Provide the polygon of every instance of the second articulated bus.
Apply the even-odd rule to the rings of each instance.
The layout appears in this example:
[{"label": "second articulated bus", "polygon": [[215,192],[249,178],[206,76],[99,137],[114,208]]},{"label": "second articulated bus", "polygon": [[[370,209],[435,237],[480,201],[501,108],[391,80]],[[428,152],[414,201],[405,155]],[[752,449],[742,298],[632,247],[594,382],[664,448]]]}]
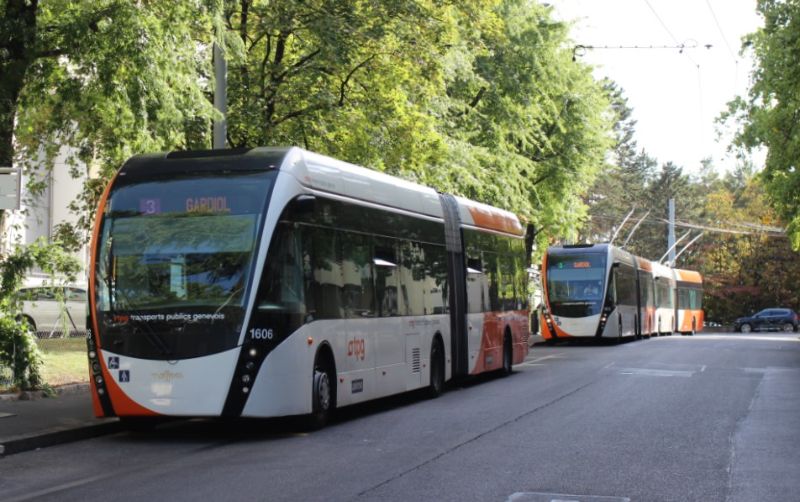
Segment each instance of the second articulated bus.
[{"label": "second articulated bus", "polygon": [[620,340],[626,337],[648,337],[679,332],[689,334],[699,331],[703,324],[701,305],[702,285],[700,273],[678,270],[641,258],[608,244],[582,244],[550,247],[546,253],[542,268],[544,295],[544,306],[541,326],[543,338],[548,342],[561,338],[591,338]]},{"label": "second articulated bus", "polygon": [[322,425],[335,408],[424,387],[437,396],[447,380],[490,371],[511,372],[512,365],[523,361],[528,351],[527,258],[522,227],[512,213],[296,148],[262,148],[239,151],[180,152],[133,157],[123,166],[102,197],[93,239],[90,285],[89,354],[95,415],[127,418],[169,416],[238,417],[310,416],[313,425]]}]

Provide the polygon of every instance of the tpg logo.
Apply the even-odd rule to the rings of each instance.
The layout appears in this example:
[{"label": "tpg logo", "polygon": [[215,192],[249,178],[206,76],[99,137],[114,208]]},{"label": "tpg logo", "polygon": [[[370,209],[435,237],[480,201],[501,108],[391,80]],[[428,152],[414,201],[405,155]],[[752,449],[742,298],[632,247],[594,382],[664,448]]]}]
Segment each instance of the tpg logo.
[{"label": "tpg logo", "polygon": [[365,340],[363,339],[354,338],[348,342],[348,357],[354,356],[356,359],[365,360]]}]

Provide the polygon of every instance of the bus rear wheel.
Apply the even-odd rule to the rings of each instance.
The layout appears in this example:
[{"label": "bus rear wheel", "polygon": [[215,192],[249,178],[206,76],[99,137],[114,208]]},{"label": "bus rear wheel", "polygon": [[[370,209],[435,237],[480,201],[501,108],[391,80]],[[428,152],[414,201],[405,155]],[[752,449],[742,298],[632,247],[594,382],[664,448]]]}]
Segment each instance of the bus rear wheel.
[{"label": "bus rear wheel", "polygon": [[442,339],[436,338],[433,343],[431,350],[430,367],[430,381],[427,392],[429,398],[435,398],[441,395],[444,390],[445,378],[444,355],[444,351],[441,340]]}]

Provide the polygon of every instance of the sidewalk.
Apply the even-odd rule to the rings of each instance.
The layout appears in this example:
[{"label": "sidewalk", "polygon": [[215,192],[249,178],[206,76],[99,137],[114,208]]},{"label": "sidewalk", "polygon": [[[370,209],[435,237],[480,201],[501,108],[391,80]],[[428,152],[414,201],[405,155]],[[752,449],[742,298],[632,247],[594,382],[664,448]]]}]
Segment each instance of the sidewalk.
[{"label": "sidewalk", "polygon": [[17,395],[0,395],[0,456],[111,433],[121,430],[118,419],[98,419],[93,416],[91,397],[86,383],[59,387],[54,397],[41,397],[41,393],[31,393],[28,399],[19,399]]}]

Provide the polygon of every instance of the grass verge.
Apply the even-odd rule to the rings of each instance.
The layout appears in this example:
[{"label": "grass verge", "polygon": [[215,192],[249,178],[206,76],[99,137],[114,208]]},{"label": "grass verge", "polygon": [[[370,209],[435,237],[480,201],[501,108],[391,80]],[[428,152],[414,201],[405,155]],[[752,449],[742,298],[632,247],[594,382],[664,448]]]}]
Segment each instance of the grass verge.
[{"label": "grass verge", "polygon": [[56,386],[71,383],[77,383],[88,382],[89,374],[85,337],[73,338],[39,339],[37,343],[43,355],[44,361],[42,369],[42,375],[45,383],[50,386]]}]

